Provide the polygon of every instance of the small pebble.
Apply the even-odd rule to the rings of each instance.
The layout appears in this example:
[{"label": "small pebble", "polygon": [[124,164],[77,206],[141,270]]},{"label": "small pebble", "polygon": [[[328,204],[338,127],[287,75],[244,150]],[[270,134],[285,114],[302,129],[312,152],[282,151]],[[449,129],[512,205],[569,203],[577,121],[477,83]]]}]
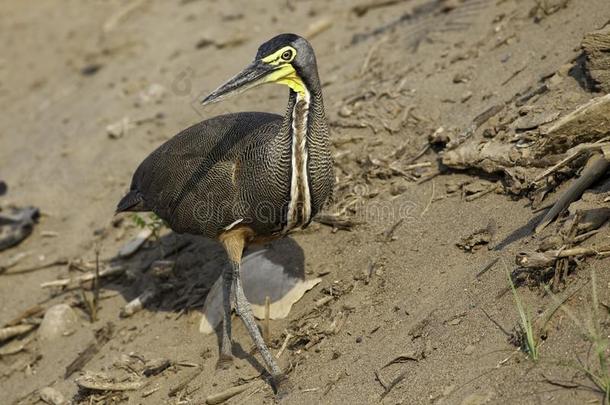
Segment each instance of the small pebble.
[{"label": "small pebble", "polygon": [[54,388],[50,387],[46,387],[41,389],[39,393],[41,400],[46,403],[52,405],[62,405],[67,404],[66,400],[61,393]]},{"label": "small pebble", "polygon": [[103,65],[99,64],[91,64],[87,65],[81,69],[81,74],[84,76],[91,76],[95,74],[101,69]]},{"label": "small pebble", "polygon": [[344,105],[345,106],[342,106],[338,113],[339,116],[342,117],[347,117],[351,116],[353,112],[348,106]]}]

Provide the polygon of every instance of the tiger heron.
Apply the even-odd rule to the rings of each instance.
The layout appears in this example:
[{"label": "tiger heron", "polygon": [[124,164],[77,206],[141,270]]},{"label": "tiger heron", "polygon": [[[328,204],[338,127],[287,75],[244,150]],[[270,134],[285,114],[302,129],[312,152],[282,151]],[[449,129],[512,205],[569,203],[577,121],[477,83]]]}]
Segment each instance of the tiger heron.
[{"label": "tiger heron", "polygon": [[265,83],[279,83],[289,87],[288,105],[284,116],[261,112],[241,112],[217,116],[201,122],[183,131],[160,146],[141,163],[134,174],[130,190],[118,204],[117,211],[152,211],[168,223],[175,232],[200,235],[219,240],[227,252],[230,265],[223,272],[223,324],[217,368],[225,368],[232,363],[231,314],[231,300],[263,359],[277,389],[286,379],[263,340],[255,322],[240,279],[240,266],[243,250],[249,244],[281,237],[293,230],[306,227],[332,193],[334,178],[329,136],[316,60],[312,47],[304,38],[293,34],[282,34],[273,38],[259,47],[255,60],[241,72],[203,99],[204,106]]}]

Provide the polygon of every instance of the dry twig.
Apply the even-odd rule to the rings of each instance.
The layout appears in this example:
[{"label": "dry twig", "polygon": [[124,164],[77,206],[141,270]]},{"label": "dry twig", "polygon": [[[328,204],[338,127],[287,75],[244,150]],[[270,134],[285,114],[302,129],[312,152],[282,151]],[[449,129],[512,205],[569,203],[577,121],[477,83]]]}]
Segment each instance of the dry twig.
[{"label": "dry twig", "polygon": [[75,379],[76,383],[79,387],[97,391],[127,391],[139,389],[146,385],[144,381],[135,381],[131,382],[127,381],[123,382],[115,382],[109,381],[105,378],[92,375],[84,375]]},{"label": "dry twig", "polygon": [[240,385],[234,386],[230,388],[219,393],[213,394],[207,397],[205,402],[209,405],[213,405],[220,404],[237,395],[243,392],[249,388],[253,383],[247,383]]},{"label": "dry twig", "polygon": [[[72,285],[72,288],[76,288],[82,283],[94,280],[96,277],[96,272],[91,272],[74,278],[62,279],[41,283],[41,288],[62,287],[68,287]],[[98,272],[97,277],[101,278],[104,277],[108,277],[121,274],[125,272],[125,267],[121,265],[112,265]]]},{"label": "dry twig", "polygon": [[283,343],[280,348],[275,357],[277,358],[275,359],[279,359],[283,353],[286,349],[290,340],[294,336],[290,333],[287,333]]},{"label": "dry twig", "polygon": [[171,398],[177,394],[181,391],[186,387],[187,387],[190,382],[200,375],[203,370],[202,366],[198,366],[197,369],[190,373],[179,383],[175,386],[171,388],[168,394]]},{"label": "dry twig", "polygon": [[605,256],[610,255],[610,246],[604,246],[606,247],[594,248],[578,247],[574,248],[554,250],[550,250],[545,252],[521,252],[516,255],[516,264],[525,268],[542,268],[552,266],[559,259],[577,256]]},{"label": "dry twig", "polygon": [[11,326],[0,329],[0,341],[8,340],[9,339],[26,333],[34,329],[36,325],[26,324],[21,325]]},{"label": "dry twig", "polygon": [[68,260],[64,258],[59,258],[61,259],[56,259],[49,262],[33,266],[15,270],[10,272],[6,271],[14,264],[10,263],[4,266],[0,266],[0,274],[3,274],[7,276],[23,274],[28,273],[61,265],[65,265],[70,264]]}]

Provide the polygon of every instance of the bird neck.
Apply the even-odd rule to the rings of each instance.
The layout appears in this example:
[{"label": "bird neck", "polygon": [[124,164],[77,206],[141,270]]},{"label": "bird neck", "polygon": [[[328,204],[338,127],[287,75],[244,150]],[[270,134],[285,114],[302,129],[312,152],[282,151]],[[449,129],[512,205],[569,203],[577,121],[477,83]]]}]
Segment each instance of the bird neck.
[{"label": "bird neck", "polygon": [[305,87],[305,91],[290,91],[288,109],[286,113],[284,125],[291,146],[291,164],[290,195],[284,232],[305,226],[312,220],[312,202],[310,186],[310,177],[308,162],[311,158],[310,143],[318,141],[314,138],[321,136],[327,136],[327,132],[318,133],[317,129],[326,127],[323,105],[320,91],[312,92]]},{"label": "bird neck", "polygon": [[[304,86],[298,91],[290,90],[287,110],[284,117],[283,133],[292,139],[294,136],[304,134],[304,139],[308,141],[315,140],[320,137],[328,137],[327,125],[322,96],[319,86]],[[299,130],[299,134],[295,132],[295,128]],[[317,131],[312,129],[324,129],[321,131]],[[304,146],[307,150],[307,141]]]}]

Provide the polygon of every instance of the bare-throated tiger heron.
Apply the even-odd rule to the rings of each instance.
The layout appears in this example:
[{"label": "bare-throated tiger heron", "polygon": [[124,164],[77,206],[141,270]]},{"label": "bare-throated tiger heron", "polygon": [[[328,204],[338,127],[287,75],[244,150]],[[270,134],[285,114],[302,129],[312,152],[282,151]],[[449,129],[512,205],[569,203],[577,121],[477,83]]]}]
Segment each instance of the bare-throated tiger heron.
[{"label": "bare-throated tiger heron", "polygon": [[223,271],[223,325],[218,367],[224,368],[232,362],[231,317],[231,299],[235,302],[236,311],[244,323],[264,360],[276,388],[285,378],[261,337],[243,290],[240,278],[240,264],[244,247],[250,243],[280,237],[295,229],[306,227],[332,193],[334,177],[328,130],[316,60],[312,47],[305,39],[293,34],[281,34],[261,45],[254,61],[241,72],[201,101],[205,105],[265,83],[278,83],[290,87],[287,111],[283,116],[260,112],[241,112],[218,116],[201,122],[183,131],[159,147],[140,164],[133,177],[130,191],[118,204],[117,211],[153,211],[176,232],[195,234],[219,240],[226,250],[231,265]]}]

